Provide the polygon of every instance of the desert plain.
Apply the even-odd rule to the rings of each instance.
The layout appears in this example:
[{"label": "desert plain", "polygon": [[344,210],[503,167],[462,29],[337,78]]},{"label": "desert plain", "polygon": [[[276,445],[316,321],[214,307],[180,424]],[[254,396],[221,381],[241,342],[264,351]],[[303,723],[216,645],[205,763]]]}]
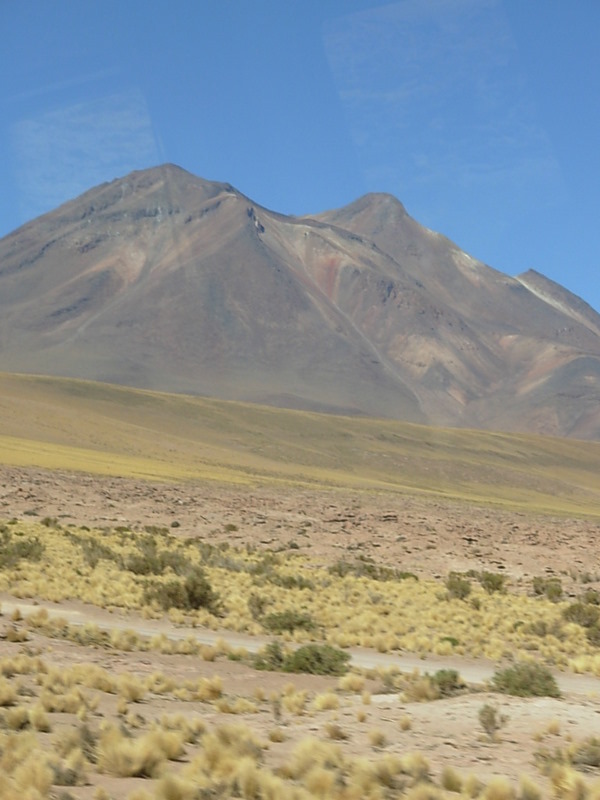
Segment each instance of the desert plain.
[{"label": "desert plain", "polygon": [[[5,377],[0,442],[0,557],[0,797],[69,799],[326,798],[580,798],[600,796],[600,656],[598,650],[600,491],[597,484],[600,449],[598,444],[477,432],[434,431],[408,425],[224,404],[190,406],[194,401],[49,378],[41,395],[39,380]],[[521,664],[537,666],[557,682],[516,697],[494,675]],[[342,658],[306,667],[293,671],[296,648],[326,644]],[[189,575],[197,576],[202,596],[193,603]]]}]

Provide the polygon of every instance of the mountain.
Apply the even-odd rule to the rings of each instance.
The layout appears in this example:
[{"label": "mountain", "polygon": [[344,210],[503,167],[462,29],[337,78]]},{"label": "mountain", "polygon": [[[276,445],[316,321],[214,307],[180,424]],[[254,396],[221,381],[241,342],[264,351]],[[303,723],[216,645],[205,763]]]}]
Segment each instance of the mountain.
[{"label": "mountain", "polygon": [[370,194],[339,210],[303,217],[287,217],[259,206],[228,184],[202,180],[173,165],[164,165],[103,184],[0,239],[0,370],[94,379],[139,387],[341,413],[384,416],[432,424],[536,432],[600,440],[600,316],[580,299],[534,271],[512,279],[472,258],[444,237],[419,225],[392,195]]}]

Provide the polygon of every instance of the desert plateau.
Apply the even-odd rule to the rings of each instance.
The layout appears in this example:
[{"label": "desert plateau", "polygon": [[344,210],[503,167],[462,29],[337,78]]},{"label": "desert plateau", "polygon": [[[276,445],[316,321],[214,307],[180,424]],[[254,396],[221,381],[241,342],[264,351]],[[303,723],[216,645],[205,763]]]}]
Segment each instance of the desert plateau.
[{"label": "desert plateau", "polygon": [[396,421],[353,418],[162,394],[82,381],[2,375],[0,601],[0,769],[2,798],[179,799],[222,798],[490,798],[595,797],[600,790],[600,655],[599,488],[600,447],[595,442],[425,427]]}]

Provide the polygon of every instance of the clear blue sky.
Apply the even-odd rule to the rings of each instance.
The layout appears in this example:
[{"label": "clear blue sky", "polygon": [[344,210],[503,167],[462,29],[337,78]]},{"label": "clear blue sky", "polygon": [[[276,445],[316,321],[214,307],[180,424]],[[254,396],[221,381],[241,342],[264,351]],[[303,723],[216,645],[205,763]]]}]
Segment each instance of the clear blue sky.
[{"label": "clear blue sky", "polygon": [[395,194],[418,221],[450,237],[472,255],[511,275],[533,268],[573,290],[600,311],[600,0],[402,0],[385,4],[369,0],[0,0],[0,235],[98,183],[160,162],[171,161],[202,177],[228,181],[261,204],[286,213],[310,213],[344,205],[369,190]]}]

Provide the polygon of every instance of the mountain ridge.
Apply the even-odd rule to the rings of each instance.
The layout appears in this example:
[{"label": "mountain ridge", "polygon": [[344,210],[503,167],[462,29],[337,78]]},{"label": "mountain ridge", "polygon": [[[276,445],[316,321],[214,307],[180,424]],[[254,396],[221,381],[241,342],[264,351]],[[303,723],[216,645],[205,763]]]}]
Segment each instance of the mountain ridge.
[{"label": "mountain ridge", "polygon": [[88,378],[147,388],[274,404],[451,425],[600,438],[600,316],[582,300],[533,270],[511,278],[468,255],[445,237],[421,226],[391,194],[369,193],[342,208],[306,216],[285,216],[257,204],[228,183],[197,178],[176,165],[161,165],[98,186],[0,239],[0,369]]}]

